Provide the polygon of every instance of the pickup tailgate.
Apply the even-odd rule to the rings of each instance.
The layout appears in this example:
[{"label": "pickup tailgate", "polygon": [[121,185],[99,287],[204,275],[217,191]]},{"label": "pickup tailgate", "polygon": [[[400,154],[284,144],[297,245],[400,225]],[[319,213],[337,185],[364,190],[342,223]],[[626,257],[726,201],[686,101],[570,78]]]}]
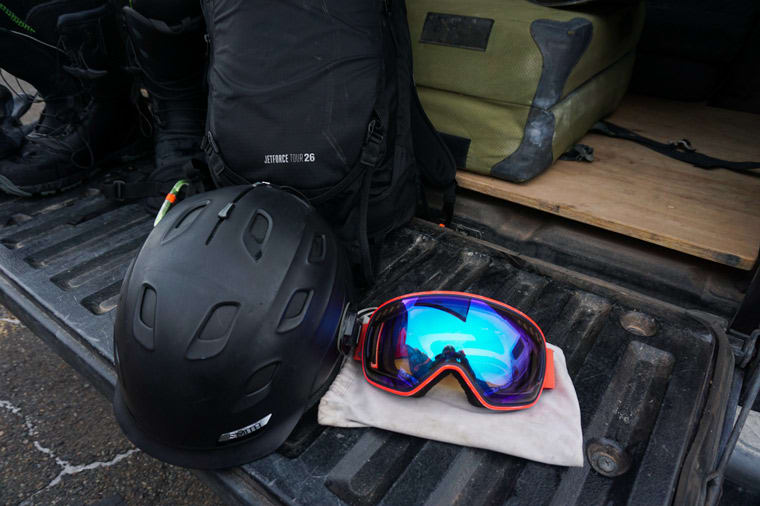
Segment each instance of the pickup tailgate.
[{"label": "pickup tailgate", "polygon": [[[366,307],[410,291],[441,289],[471,291],[504,301],[531,315],[544,330],[547,340],[563,348],[580,402],[587,458],[584,468],[560,468],[486,451],[419,439],[374,429],[339,429],[317,426],[315,412],[308,413],[279,452],[240,468],[206,475],[228,499],[306,504],[342,503],[357,504],[596,504],[603,503],[668,504],[675,499],[693,501],[701,497],[705,475],[712,469],[717,452],[734,364],[723,334],[713,325],[686,310],[544,262],[527,258],[418,220],[390,236],[381,253],[377,285],[362,297]],[[151,229],[152,220],[139,205],[108,202],[97,191],[81,188],[49,199],[23,200],[0,197],[0,297],[4,304],[110,398],[114,384],[112,327],[120,284],[129,262]]]}]

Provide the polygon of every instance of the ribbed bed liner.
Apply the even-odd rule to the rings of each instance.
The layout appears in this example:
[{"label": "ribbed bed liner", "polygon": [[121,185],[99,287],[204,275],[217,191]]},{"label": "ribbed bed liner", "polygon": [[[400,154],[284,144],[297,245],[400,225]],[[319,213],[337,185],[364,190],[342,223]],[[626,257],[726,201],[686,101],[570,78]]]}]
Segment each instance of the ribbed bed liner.
[{"label": "ribbed bed liner", "polygon": [[[309,412],[280,452],[217,477],[228,497],[241,499],[252,493],[287,503],[310,504],[585,504],[614,503],[667,504],[673,499],[680,469],[694,435],[706,397],[716,346],[709,329],[673,306],[621,291],[548,264],[532,261],[417,220],[391,236],[381,250],[378,284],[363,296],[363,306],[372,306],[409,291],[440,289],[470,291],[505,301],[535,318],[549,341],[563,348],[580,402],[585,445],[596,470],[586,461],[586,467],[573,469],[545,465],[486,451],[419,439],[373,429],[336,429],[317,426],[315,412]],[[101,378],[106,395],[113,386],[112,325],[121,281],[128,264],[151,229],[152,219],[136,204],[119,205],[105,200],[98,192],[81,188],[53,198],[30,200],[0,199],[0,278],[4,302],[88,378]]]}]

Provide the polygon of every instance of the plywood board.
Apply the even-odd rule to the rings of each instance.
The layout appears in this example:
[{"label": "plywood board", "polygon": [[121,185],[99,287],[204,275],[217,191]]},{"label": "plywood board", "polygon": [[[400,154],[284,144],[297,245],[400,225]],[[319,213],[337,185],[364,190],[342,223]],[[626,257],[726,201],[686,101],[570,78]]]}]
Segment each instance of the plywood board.
[{"label": "plywood board", "polygon": [[[581,142],[595,148],[595,161],[591,163],[559,161],[545,173],[526,183],[516,184],[464,171],[458,171],[457,180],[461,187],[542,210],[713,261],[743,269],[752,269],[760,248],[760,178],[738,174],[722,169],[708,171],[671,159],[632,142],[589,134]],[[664,142],[686,137],[701,152],[720,158],[736,161],[760,161],[760,116],[695,104],[670,102],[657,99],[629,96],[610,120],[650,138]]]}]

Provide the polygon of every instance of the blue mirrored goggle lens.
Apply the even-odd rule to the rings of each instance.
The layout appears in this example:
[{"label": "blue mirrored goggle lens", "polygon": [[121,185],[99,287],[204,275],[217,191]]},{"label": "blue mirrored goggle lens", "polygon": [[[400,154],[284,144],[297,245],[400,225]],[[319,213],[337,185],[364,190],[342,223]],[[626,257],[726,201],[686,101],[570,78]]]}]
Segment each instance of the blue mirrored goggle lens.
[{"label": "blue mirrored goggle lens", "polygon": [[411,391],[443,365],[456,364],[465,372],[481,396],[494,405],[512,405],[532,402],[538,394],[543,380],[545,353],[544,342],[535,326],[519,315],[502,306],[464,295],[436,294],[404,298],[381,308],[372,318],[364,351],[365,369],[372,380],[386,387],[405,392]]}]

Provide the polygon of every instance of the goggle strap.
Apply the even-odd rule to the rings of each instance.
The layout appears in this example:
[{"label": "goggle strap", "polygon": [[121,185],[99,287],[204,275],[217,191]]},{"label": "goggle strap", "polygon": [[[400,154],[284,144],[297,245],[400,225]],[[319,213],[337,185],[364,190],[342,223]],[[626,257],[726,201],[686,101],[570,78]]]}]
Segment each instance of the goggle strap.
[{"label": "goggle strap", "polygon": [[543,385],[543,389],[553,389],[555,386],[555,378],[554,357],[554,353],[552,348],[546,347],[546,367]]},{"label": "goggle strap", "polygon": [[339,325],[337,344],[339,352],[345,356],[350,356],[352,353],[352,349],[361,347],[361,339],[366,331],[367,324],[376,308],[368,308],[357,312],[350,310],[350,304],[346,304]]}]

